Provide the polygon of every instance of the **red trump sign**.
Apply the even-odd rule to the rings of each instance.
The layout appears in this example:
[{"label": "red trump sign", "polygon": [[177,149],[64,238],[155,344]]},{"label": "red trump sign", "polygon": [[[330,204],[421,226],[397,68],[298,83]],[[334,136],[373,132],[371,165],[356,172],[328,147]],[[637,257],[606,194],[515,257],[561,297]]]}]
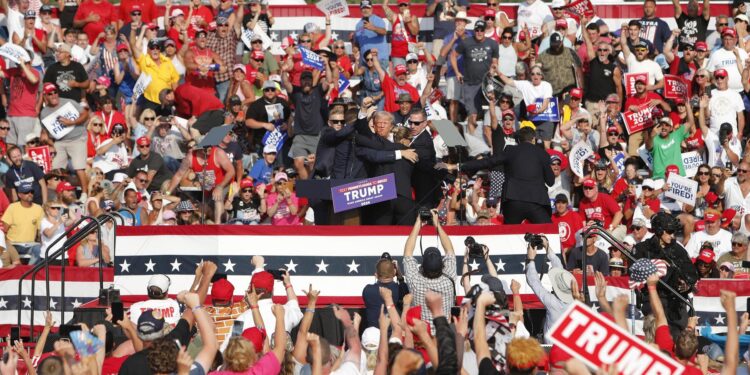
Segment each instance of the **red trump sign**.
[{"label": "red trump sign", "polygon": [[578,302],[574,302],[557,321],[548,334],[548,338],[556,345],[563,349],[570,355],[582,361],[589,366],[599,368],[603,365],[616,365],[619,374],[637,375],[665,375],[669,374],[678,375],[684,371],[684,366],[629,333],[604,316]]}]

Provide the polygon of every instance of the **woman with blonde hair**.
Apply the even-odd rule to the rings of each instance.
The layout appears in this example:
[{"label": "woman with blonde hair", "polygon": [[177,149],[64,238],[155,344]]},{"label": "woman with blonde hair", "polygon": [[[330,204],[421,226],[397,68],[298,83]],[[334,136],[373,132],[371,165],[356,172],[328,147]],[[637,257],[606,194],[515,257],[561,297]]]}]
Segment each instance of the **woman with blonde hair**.
[{"label": "woman with blonde hair", "polygon": [[[49,247],[56,239],[64,234],[66,225],[73,225],[73,219],[68,216],[63,215],[64,205],[59,202],[53,201],[47,201],[43,206],[44,216],[42,219],[40,227],[41,239],[41,253],[44,257]],[[51,253],[61,248],[65,240],[60,240],[49,252]]]},{"label": "woman with blonde hair", "polygon": [[[151,138],[150,134],[151,134],[158,124],[155,111],[153,109],[147,108],[142,111],[137,119],[130,115],[128,120],[129,126],[133,129],[133,133],[130,140],[134,141],[143,136],[147,136]],[[133,147],[133,157],[138,156],[137,147]]]},{"label": "woman with blonde hair", "polygon": [[105,264],[109,264],[111,263],[109,246],[105,245],[99,245],[97,235],[97,231],[91,231],[80,243],[76,253],[76,265],[80,267],[98,267],[101,251],[102,258]]},{"label": "woman with blonde hair", "polygon": [[96,155],[96,150],[105,140],[109,139],[109,136],[104,128],[104,122],[100,116],[92,116],[87,125],[87,160],[90,165],[93,161],[93,159]]}]

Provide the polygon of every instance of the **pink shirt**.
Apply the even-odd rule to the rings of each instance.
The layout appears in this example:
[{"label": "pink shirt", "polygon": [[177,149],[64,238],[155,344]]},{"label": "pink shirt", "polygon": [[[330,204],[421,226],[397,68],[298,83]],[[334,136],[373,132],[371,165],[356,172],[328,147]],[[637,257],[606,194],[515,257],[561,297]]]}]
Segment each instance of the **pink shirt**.
[{"label": "pink shirt", "polygon": [[243,372],[221,371],[211,372],[210,375],[274,375],[279,373],[281,369],[280,363],[272,351],[267,353],[251,367],[247,371]]},{"label": "pink shirt", "polygon": [[[299,217],[296,215],[292,215],[286,200],[281,200],[276,212],[271,219],[273,225],[301,225]],[[278,198],[279,194],[272,191],[266,198],[267,207],[273,206]],[[299,209],[299,203],[295,193],[291,193],[291,199],[293,203]]]}]

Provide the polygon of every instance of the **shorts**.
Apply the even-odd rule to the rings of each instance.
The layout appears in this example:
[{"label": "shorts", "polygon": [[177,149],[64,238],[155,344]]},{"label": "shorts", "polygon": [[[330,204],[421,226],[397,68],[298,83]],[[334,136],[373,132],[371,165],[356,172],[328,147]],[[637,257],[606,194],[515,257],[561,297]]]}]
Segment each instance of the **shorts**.
[{"label": "shorts", "polygon": [[59,140],[55,142],[55,147],[57,153],[53,160],[52,165],[53,169],[67,168],[68,160],[70,160],[74,170],[83,170],[86,168],[87,152],[87,139],[85,138],[70,140]]},{"label": "shorts", "polygon": [[551,141],[554,135],[555,123],[546,121],[548,122],[535,122],[537,137],[545,141]]},{"label": "shorts", "polygon": [[460,100],[462,93],[462,84],[459,83],[455,76],[447,78],[446,93],[446,99],[451,100]]},{"label": "shorts", "polygon": [[7,143],[14,144],[18,146],[25,146],[27,134],[39,134],[40,132],[39,120],[35,117],[9,116],[8,118],[11,128],[6,139]]},{"label": "shorts", "polygon": [[302,158],[306,157],[311,154],[315,154],[319,140],[319,135],[294,135],[293,142],[290,150],[290,154],[292,158]]},{"label": "shorts", "polygon": [[462,91],[461,101],[465,108],[468,115],[473,115],[478,114],[482,107],[483,94],[481,92],[481,84],[471,85],[473,84],[464,83],[462,86]]}]

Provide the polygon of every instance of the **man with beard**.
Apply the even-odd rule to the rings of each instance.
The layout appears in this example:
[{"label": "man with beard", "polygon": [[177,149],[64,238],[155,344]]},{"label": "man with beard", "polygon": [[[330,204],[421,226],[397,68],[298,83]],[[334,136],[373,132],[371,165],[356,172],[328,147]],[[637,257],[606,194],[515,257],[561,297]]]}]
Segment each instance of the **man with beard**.
[{"label": "man with beard", "polygon": [[[491,71],[494,73],[497,69],[498,43],[485,37],[486,23],[482,20],[477,20],[473,28],[474,32],[473,37],[464,39],[460,41],[450,56],[450,63],[456,73],[456,78],[462,85],[462,96],[461,101],[466,108],[468,119],[468,131],[475,135],[477,114],[482,108],[483,97],[481,93],[481,83],[487,73]],[[464,75],[460,71],[457,61],[459,55],[463,57]],[[476,134],[481,138],[483,134]]]},{"label": "man with beard", "polygon": [[559,96],[573,87],[576,87],[576,83],[582,81],[578,78],[581,76],[581,61],[577,54],[570,48],[563,46],[563,35],[558,32],[554,32],[550,37],[550,48],[539,55],[538,61],[542,66],[542,70],[547,80],[552,86],[554,95]]},{"label": "man with beard", "polygon": [[58,184],[56,190],[57,200],[64,205],[63,214],[67,214],[68,220],[74,222],[80,219],[83,214],[83,208],[76,196],[74,187],[68,181],[63,181]]},{"label": "man with beard", "polygon": [[659,64],[649,58],[649,45],[647,41],[641,40],[633,47],[633,53],[628,45],[627,30],[627,24],[623,24],[621,32],[621,39],[622,53],[628,69],[628,73],[648,73],[646,89],[650,91],[658,90],[664,87],[664,79],[662,70]]},{"label": "man with beard", "polygon": [[[635,83],[635,95],[628,97],[625,103],[624,110],[633,112],[637,112],[640,106],[647,103],[661,115],[660,109],[667,113],[671,111],[671,106],[663,100],[661,96],[655,92],[647,90],[647,82],[642,79],[637,79]],[[628,135],[628,155],[637,155],[637,150],[644,142],[648,140],[648,130],[634,133]],[[652,116],[656,113],[652,109]]]},{"label": "man with beard", "polygon": [[211,95],[216,94],[216,81],[213,74],[220,73],[227,73],[227,67],[224,62],[218,54],[207,47],[208,41],[206,30],[197,30],[194,46],[189,47],[184,56],[185,67],[187,72],[185,77],[187,82],[198,88],[205,90]]},{"label": "man with beard", "polygon": [[11,194],[11,201],[16,203],[19,199],[17,188],[22,183],[27,182],[31,184],[33,189],[33,202],[41,205],[47,201],[47,187],[43,172],[37,164],[29,160],[23,160],[23,155],[21,151],[17,146],[11,145],[8,150],[7,155],[11,163],[9,169],[5,174],[5,186],[10,188]]},{"label": "man with beard", "polygon": [[703,0],[703,9],[702,14],[698,14],[699,8],[697,0],[689,0],[687,7],[687,13],[682,11],[679,0],[672,0],[673,5],[678,28],[681,31],[679,39],[680,45],[694,44],[700,41],[706,41],[707,30],[710,19],[710,0]]},{"label": "man with beard", "polygon": [[699,67],[695,62],[696,54],[694,43],[680,43],[679,50],[683,52],[682,57],[673,50],[674,42],[679,34],[679,30],[673,30],[671,35],[665,44],[664,56],[669,64],[669,74],[676,75],[683,77],[687,82],[691,82],[695,73]]},{"label": "man with beard", "polygon": [[55,52],[57,62],[49,66],[44,75],[43,82],[55,84],[60,89],[59,97],[79,102],[83,99],[84,91],[89,85],[88,75],[83,65],[71,59],[71,47],[63,43]]},{"label": "man with beard", "polygon": [[[636,259],[660,259],[665,261],[668,266],[666,274],[660,279],[685,297],[692,291],[698,278],[687,251],[675,240],[675,232],[680,226],[679,222],[671,215],[664,212],[660,212],[652,218],[651,223],[654,232],[654,236],[636,245],[633,254]],[[657,287],[660,298],[666,312],[670,328],[673,334],[684,329],[687,323],[687,310],[681,301],[663,286],[660,283]],[[638,302],[644,315],[650,313],[648,294],[643,294],[638,297]]]},{"label": "man with beard", "polygon": [[307,179],[311,173],[314,165],[316,150],[320,136],[320,132],[324,126],[325,118],[328,108],[325,96],[328,86],[327,79],[320,83],[320,70],[311,71],[306,70],[301,73],[300,80],[300,87],[293,87],[288,78],[288,74],[281,74],[288,92],[292,92],[291,100],[295,107],[294,126],[294,135],[290,154],[293,159],[294,165],[300,179]]},{"label": "man with beard", "polygon": [[654,127],[650,130],[650,134],[646,139],[646,147],[653,155],[653,179],[665,178],[665,167],[669,165],[675,165],[679,168],[681,176],[685,174],[681,156],[681,145],[684,140],[688,138],[691,131],[694,125],[689,122],[675,130],[670,117],[662,117]]},{"label": "man with beard", "polygon": [[591,39],[591,35],[587,32],[582,33],[586,47],[586,52],[589,62],[588,69],[584,78],[586,91],[585,89],[584,103],[587,110],[598,118],[598,103],[606,100],[608,96],[614,93],[618,98],[622,98],[622,70],[612,56],[612,47],[607,41],[601,40],[595,44]]},{"label": "man with beard", "polygon": [[[230,25],[229,20],[223,16],[216,19],[216,30],[208,35],[207,40],[208,48],[216,54],[224,63],[227,68],[234,66],[235,62],[236,47],[239,40],[238,35],[241,31],[239,23],[235,21],[233,25]],[[231,82],[231,72],[227,71],[222,72],[214,72],[214,78],[216,82],[216,90],[221,101],[224,102]]]},{"label": "man with beard", "polygon": [[151,191],[160,190],[163,182],[171,178],[171,173],[167,168],[161,155],[150,150],[151,141],[148,137],[144,136],[137,139],[136,144],[139,152],[139,156],[133,159],[130,163],[127,170],[128,176],[135,176],[136,170],[143,170],[147,172],[148,187]]},{"label": "man with beard", "polygon": [[266,132],[273,132],[278,125],[281,131],[286,131],[291,113],[289,106],[285,100],[278,98],[277,93],[277,87],[275,82],[268,80],[262,85],[263,96],[250,104],[247,111],[245,123],[248,128],[252,129],[252,138],[251,142],[255,152],[263,151],[262,139]]},{"label": "man with beard", "polygon": [[382,91],[384,95],[384,110],[391,112],[396,112],[399,108],[397,100],[402,93],[407,93],[415,104],[420,98],[419,92],[412,85],[407,82],[408,74],[408,68],[404,65],[396,65],[394,68],[395,81],[383,68],[378,59],[378,54],[377,50],[373,49],[371,55],[374,58],[373,63],[379,77],[382,77]]}]

